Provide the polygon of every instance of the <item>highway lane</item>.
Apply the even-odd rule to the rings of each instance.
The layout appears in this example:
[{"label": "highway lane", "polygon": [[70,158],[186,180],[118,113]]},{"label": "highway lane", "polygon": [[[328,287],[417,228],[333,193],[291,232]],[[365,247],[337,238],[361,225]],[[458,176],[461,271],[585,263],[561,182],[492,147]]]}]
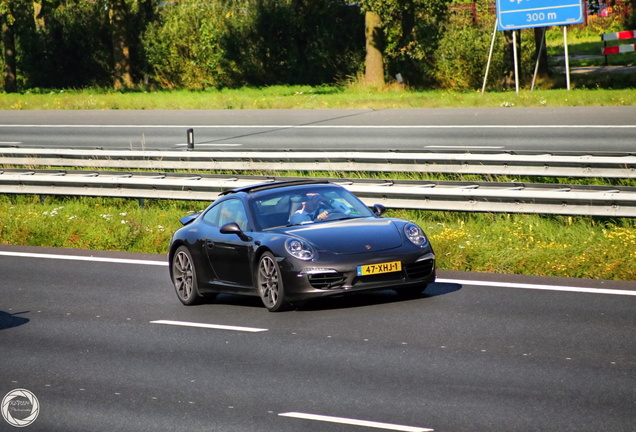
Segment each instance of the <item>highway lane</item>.
[{"label": "highway lane", "polygon": [[183,148],[187,141],[186,131],[191,127],[194,131],[196,149],[204,150],[219,149],[242,150],[288,149],[293,150],[321,149],[330,150],[415,150],[456,151],[633,152],[636,141],[636,106],[619,107],[434,109],[358,110],[274,110],[144,111],[0,111],[0,146],[127,149],[170,149]]},{"label": "highway lane", "polygon": [[[215,302],[188,308],[178,302],[169,282],[163,256],[1,246],[0,251],[0,397],[17,388],[27,389],[38,397],[41,412],[29,431],[332,431],[398,430],[411,431],[633,431],[635,426],[636,350],[634,338],[636,302],[635,283],[440,272],[441,281],[419,299],[401,302],[389,291],[313,302],[296,311],[277,314],[267,313],[258,299],[223,295]],[[230,329],[174,325],[163,320],[241,327]],[[0,431],[15,430],[0,418]],[[562,285],[576,286],[579,291],[562,291]],[[16,252],[38,254],[17,257]]]}]

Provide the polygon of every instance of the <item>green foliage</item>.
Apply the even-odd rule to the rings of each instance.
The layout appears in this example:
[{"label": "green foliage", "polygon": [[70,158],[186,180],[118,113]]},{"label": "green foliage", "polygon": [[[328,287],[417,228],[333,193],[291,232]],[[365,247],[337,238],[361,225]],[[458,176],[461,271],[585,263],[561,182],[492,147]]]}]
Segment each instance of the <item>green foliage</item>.
[{"label": "green foliage", "polygon": [[229,7],[220,2],[202,2],[195,0],[187,0],[174,4],[169,3],[161,10],[157,21],[152,24],[144,35],[143,41],[148,62],[152,67],[151,75],[159,86],[170,89],[179,88],[201,89],[210,86],[220,86],[224,84],[221,64],[224,54],[221,41],[226,25],[226,17],[230,12]]},{"label": "green foliage", "polygon": [[[438,48],[434,69],[434,76],[440,88],[461,90],[476,89],[481,88],[485,74],[492,36],[492,28],[471,25],[470,18],[454,13],[449,19]],[[490,70],[495,73],[489,74],[489,82],[501,81],[501,71],[504,70],[503,57],[504,46],[502,37],[499,37],[494,51]]]},{"label": "green foliage", "polygon": [[[449,14],[438,49],[434,65],[434,76],[440,88],[460,90],[480,89],[483,85],[493,34],[495,17],[489,13],[489,2],[481,1],[478,5],[477,24],[473,20],[472,15],[459,12]],[[506,89],[506,78],[513,75],[512,53],[506,51],[506,43],[505,32],[496,31],[487,83],[488,89]],[[530,85],[536,60],[536,51],[534,29],[527,29],[519,32],[520,44],[518,52],[519,60],[519,81],[522,87]]]},{"label": "green foliage", "polygon": [[361,2],[363,11],[371,11],[377,13],[381,19],[384,36],[384,52],[387,72],[391,77],[400,73],[409,85],[419,86],[431,84],[431,63],[436,53],[437,48],[441,35],[442,27],[451,0],[365,0]]},{"label": "green foliage", "polygon": [[317,1],[237,0],[229,2],[185,0],[176,4],[165,7],[161,12],[160,20],[151,27],[144,38],[149,63],[153,65],[155,81],[162,87],[198,89],[254,85],[259,86],[281,84],[317,84],[334,81],[345,76],[356,73],[360,58],[359,47],[363,45],[363,32],[362,19],[357,8],[342,1],[325,0]]},{"label": "green foliage", "polygon": [[[364,0],[360,2],[341,0],[183,0],[178,1],[140,0],[0,0],[0,18],[13,27],[16,41],[18,89],[111,87],[118,69],[114,67],[113,30],[109,14],[116,7],[126,22],[116,30],[126,33],[119,41],[128,45],[133,79],[142,88],[185,89],[235,88],[243,86],[314,85],[354,82],[364,69],[364,11],[374,11],[381,17],[385,70],[389,83],[399,72],[410,88],[474,89],[479,87],[484,75],[493,23],[492,0],[477,0],[478,19],[474,23],[469,0]],[[611,17],[590,17],[587,25],[569,26],[570,38],[590,38],[590,53],[600,50],[600,33],[634,28],[635,14],[624,24],[616,11]],[[489,90],[510,76],[511,62],[504,58],[502,31],[498,33],[489,79]],[[533,31],[523,31],[522,74],[527,85],[534,66]],[[591,79],[587,76],[585,86],[633,87],[633,79]],[[561,41],[561,27],[548,31],[548,42]],[[621,64],[633,63],[633,55],[620,55],[609,59]],[[577,65],[598,65],[601,57]],[[562,85],[559,77],[549,85]],[[4,67],[4,58],[0,55],[0,67]],[[560,54],[553,48],[551,55]]]},{"label": "green foliage", "polygon": [[[25,78],[15,73],[16,66],[21,64],[22,60],[22,54],[18,48],[20,46],[19,41],[22,36],[26,35],[25,39],[28,43],[28,35],[32,33],[33,23],[33,3],[28,0],[0,0],[0,29],[2,29],[2,37],[0,37],[0,45],[2,48],[2,55],[0,55],[0,61],[4,74],[1,76],[3,85],[5,85],[4,78],[10,74],[14,76],[15,84],[25,81]],[[8,49],[4,45],[7,35],[10,41],[6,41],[15,46]],[[5,35],[5,24],[9,30]],[[16,91],[12,89],[10,91]]]},{"label": "green foliage", "polygon": [[42,28],[37,28],[30,38],[28,46],[23,40],[22,46],[23,62],[19,69],[28,74],[27,87],[35,86],[65,88],[93,86],[109,84],[111,62],[109,29],[107,13],[102,4],[77,0],[68,0],[48,3],[41,13],[43,19]]},{"label": "green foliage", "polygon": [[31,245],[85,249],[118,250],[136,252],[165,253],[172,232],[180,226],[176,214],[184,214],[195,209],[200,209],[202,204],[179,203],[147,200],[144,207],[140,207],[138,202],[133,200],[98,198],[56,198],[48,197],[42,200],[36,196],[12,196],[0,195],[0,244]]},{"label": "green foliage", "polygon": [[503,273],[618,280],[636,280],[636,253],[629,252],[636,246],[636,222],[632,219],[611,219],[583,217],[510,214],[486,214],[392,210],[389,214],[414,220],[424,229],[435,249],[439,268],[447,270]]},{"label": "green foliage", "polygon": [[[36,2],[27,0],[6,0],[1,3],[0,16],[4,12],[13,25],[16,41],[18,77],[21,88],[45,87],[50,88],[74,88],[110,85],[113,64],[111,30],[109,19],[109,10],[110,2],[102,1],[70,0],[40,1]],[[152,19],[152,4],[154,0],[125,0],[127,38],[134,67],[132,72],[140,78],[144,63],[139,38],[145,23]],[[33,9],[37,4],[38,10]]]}]

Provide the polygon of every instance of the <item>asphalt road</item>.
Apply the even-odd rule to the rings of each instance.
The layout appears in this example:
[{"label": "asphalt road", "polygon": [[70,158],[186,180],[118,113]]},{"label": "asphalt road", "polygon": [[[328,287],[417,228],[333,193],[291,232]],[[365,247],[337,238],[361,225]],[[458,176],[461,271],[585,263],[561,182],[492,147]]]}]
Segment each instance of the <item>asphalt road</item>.
[{"label": "asphalt road", "polygon": [[161,111],[0,111],[0,146],[168,150],[185,147],[187,141],[187,129],[194,129],[195,149],[256,150],[279,149],[302,150],[407,150],[462,151],[633,152],[636,144],[636,106],[614,107],[542,108],[342,110],[251,110]]},{"label": "asphalt road", "polygon": [[[27,389],[39,399],[40,413],[26,431],[277,431],[364,431],[381,430],[463,432],[593,431],[628,432],[636,431],[636,283],[440,272],[439,281],[421,298],[401,302],[389,291],[313,302],[296,311],[274,314],[266,311],[258,299],[223,295],[214,302],[194,307],[182,307],[171,288],[163,256],[1,246],[0,255],[0,398],[15,388]],[[182,326],[168,321],[240,327],[236,328]],[[0,417],[0,431],[16,430]],[[39,255],[16,256],[16,252]]]}]

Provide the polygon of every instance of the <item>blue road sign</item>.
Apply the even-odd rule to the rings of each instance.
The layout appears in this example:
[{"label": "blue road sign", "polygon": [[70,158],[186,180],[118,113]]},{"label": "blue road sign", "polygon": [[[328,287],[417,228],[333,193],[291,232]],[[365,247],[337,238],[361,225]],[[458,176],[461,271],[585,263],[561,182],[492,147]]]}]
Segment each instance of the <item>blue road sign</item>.
[{"label": "blue road sign", "polygon": [[543,27],[557,25],[564,25],[575,24],[583,22],[584,17],[583,0],[496,0],[497,10],[498,26],[499,30],[513,30],[534,27]]}]

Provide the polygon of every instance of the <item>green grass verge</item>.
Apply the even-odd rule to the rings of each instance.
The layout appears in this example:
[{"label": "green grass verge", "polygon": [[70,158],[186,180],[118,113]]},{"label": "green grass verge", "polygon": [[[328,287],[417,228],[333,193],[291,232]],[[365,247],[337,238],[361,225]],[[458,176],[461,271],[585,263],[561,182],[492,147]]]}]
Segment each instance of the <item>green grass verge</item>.
[{"label": "green grass verge", "polygon": [[[570,92],[563,89],[523,91],[486,92],[483,96],[480,91],[461,92],[440,90],[418,91],[397,87],[390,87],[382,90],[351,86],[326,86],[320,87],[298,86],[280,86],[261,88],[213,90],[194,92],[187,91],[157,92],[104,92],[89,90],[23,94],[3,94],[0,100],[0,110],[144,110],[167,109],[179,110],[238,109],[385,109],[408,108],[466,108],[489,107],[557,107],[580,106],[623,106],[636,104],[636,79],[633,75],[608,77],[594,74],[572,76],[573,88]],[[619,77],[626,86],[625,80],[632,80],[632,88],[617,88],[616,84]],[[603,89],[603,81],[611,81],[615,85]],[[578,79],[582,83],[580,88],[576,88]],[[564,77],[557,77],[556,81],[564,81]],[[550,86],[558,85],[554,81]]]},{"label": "green grass verge", "polygon": [[[586,217],[498,214],[474,214],[470,213],[391,210],[387,215],[406,218],[416,222],[425,229],[435,249],[440,269],[449,270],[622,280],[636,280],[636,219],[609,219]],[[50,197],[0,195],[0,244],[24,245],[153,253],[166,253],[171,233],[180,226],[178,219],[189,212],[201,210],[207,203],[160,200],[146,200],[141,207],[137,200],[100,198]]]}]

